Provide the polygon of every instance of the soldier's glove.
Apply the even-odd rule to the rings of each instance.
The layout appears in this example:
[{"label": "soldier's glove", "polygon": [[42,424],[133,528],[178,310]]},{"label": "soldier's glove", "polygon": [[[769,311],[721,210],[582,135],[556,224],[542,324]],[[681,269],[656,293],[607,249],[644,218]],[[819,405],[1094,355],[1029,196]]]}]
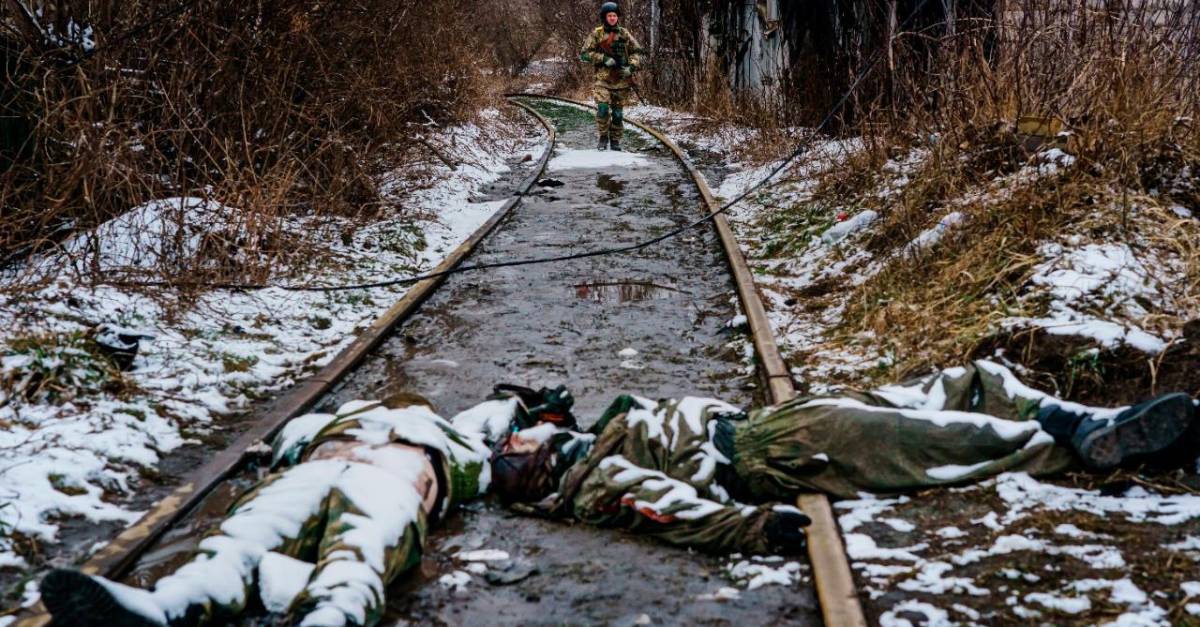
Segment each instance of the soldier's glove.
[{"label": "soldier's glove", "polygon": [[811,524],[811,519],[802,513],[786,512],[773,512],[765,524],[763,529],[768,544],[772,551],[787,554],[800,553],[806,546],[806,535],[803,528]]},{"label": "soldier's glove", "polygon": [[633,73],[633,69],[628,66],[621,68],[621,75],[623,78],[627,78],[631,77]]},{"label": "soldier's glove", "polygon": [[603,64],[606,66],[611,68],[617,65],[616,59],[612,57],[606,56]]}]

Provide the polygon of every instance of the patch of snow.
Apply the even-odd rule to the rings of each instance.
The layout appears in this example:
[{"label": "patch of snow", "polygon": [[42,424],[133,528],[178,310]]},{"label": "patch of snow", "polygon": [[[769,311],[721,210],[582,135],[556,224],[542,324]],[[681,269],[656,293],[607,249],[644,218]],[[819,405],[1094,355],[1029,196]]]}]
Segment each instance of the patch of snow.
[{"label": "patch of snow", "polygon": [[1063,169],[1069,168],[1075,164],[1078,159],[1058,148],[1053,148],[1037,154],[1037,171],[1039,175],[1046,176],[1052,176],[1057,174]]},{"label": "patch of snow", "polygon": [[[181,436],[184,429],[201,436],[212,432],[217,418],[249,409],[252,399],[279,393],[328,363],[371,321],[407,292],[407,285],[344,293],[289,292],[273,288],[251,293],[215,290],[188,297],[186,308],[172,311],[138,291],[82,284],[67,270],[45,289],[17,296],[0,289],[0,346],[17,337],[45,334],[59,336],[85,333],[96,321],[147,331],[154,338],[143,341],[129,378],[137,391],[122,400],[102,393],[60,404],[0,401],[0,449],[0,526],[49,544],[56,542],[61,518],[80,517],[93,522],[131,523],[142,514],[124,503],[141,489],[140,469],[155,467],[162,456],[199,440]],[[484,128],[469,125],[443,130],[467,158],[456,171],[440,167],[417,183],[403,172],[387,174],[379,183],[385,196],[403,198],[408,215],[425,214],[437,217],[415,225],[423,231],[423,249],[390,249],[382,245],[390,238],[417,244],[412,217],[388,218],[357,231],[348,245],[340,236],[349,222],[311,223],[299,218],[282,224],[280,229],[317,239],[343,261],[315,275],[296,279],[313,283],[360,283],[394,277],[398,272],[429,270],[494,214],[500,202],[473,203],[476,190],[508,170],[506,158],[543,142],[541,138],[514,138],[501,149],[484,141]],[[107,271],[136,273],[162,259],[198,259],[204,237],[215,229],[239,229],[244,215],[207,198],[176,198],[147,203],[66,242],[63,249],[100,262]],[[10,537],[0,537],[0,565],[21,566]],[[32,261],[21,273],[48,273],[62,254]],[[3,357],[3,370],[20,367],[15,358]],[[0,281],[21,279],[8,270]]]},{"label": "patch of snow", "polygon": [[1061,612],[1072,614],[1076,614],[1090,610],[1092,606],[1089,598],[1085,596],[1079,597],[1063,597],[1050,593],[1035,592],[1027,594],[1024,598],[1025,603],[1037,603],[1045,607]]},{"label": "patch of snow", "polygon": [[438,582],[442,587],[450,589],[456,592],[464,592],[472,580],[470,574],[461,570],[457,570],[443,575],[439,577]]},{"label": "patch of snow", "polygon": [[574,149],[560,149],[549,163],[547,167],[547,171],[571,169],[592,169],[631,168],[645,165],[650,162],[645,156],[637,153],[625,151],[603,151],[591,149],[578,150]]},{"label": "patch of snow", "polygon": [[41,599],[40,588],[40,582],[36,580],[32,580],[25,583],[21,596],[20,607],[25,608],[30,608],[37,604]]},{"label": "patch of snow", "polygon": [[990,594],[989,590],[975,586],[971,578],[947,576],[954,566],[950,563],[934,561],[922,564],[915,577],[899,583],[897,587],[902,590],[935,594],[966,594],[974,596],[986,596]]},{"label": "patch of snow", "polygon": [[742,560],[735,563],[727,564],[725,570],[728,576],[734,581],[743,582],[747,590],[755,590],[765,585],[773,585],[790,586],[797,582],[803,566],[798,562],[786,562],[779,566],[771,566],[762,562]]},{"label": "patch of snow", "polygon": [[1004,517],[1006,524],[1025,516],[1029,512],[1037,509],[1053,511],[1082,511],[1105,517],[1117,514],[1132,522],[1151,522],[1163,525],[1174,525],[1200,518],[1200,496],[1187,494],[1181,495],[1163,495],[1153,494],[1139,487],[1130,490],[1120,496],[1105,496],[1096,491],[1064,487],[1037,481],[1025,473],[1005,473],[996,478],[993,485],[1001,498],[1007,503],[1009,510]]},{"label": "patch of snow", "polygon": [[740,599],[740,590],[730,587],[721,587],[714,593],[708,593],[699,595],[695,598],[700,601],[713,601],[722,602]]},{"label": "patch of snow", "polygon": [[844,534],[847,552],[851,559],[858,560],[869,560],[869,559],[919,562],[923,559],[915,553],[929,547],[925,544],[919,544],[911,547],[895,548],[889,548],[879,547],[873,538],[865,534],[859,533]]},{"label": "patch of snow", "polygon": [[1125,344],[1151,354],[1158,354],[1167,347],[1164,339],[1139,327],[1134,322],[1149,315],[1142,302],[1161,302],[1164,293],[1147,264],[1160,265],[1169,263],[1161,259],[1141,259],[1126,243],[1104,243],[1070,247],[1055,243],[1042,245],[1040,252],[1045,261],[1036,267],[1030,282],[1034,295],[1045,294],[1051,299],[1048,316],[1037,318],[1010,318],[1004,324],[1011,327],[1036,326],[1056,335],[1071,335],[1092,338],[1102,346],[1110,348]]},{"label": "patch of snow", "polygon": [[1200,536],[1188,536],[1183,541],[1164,546],[1164,548],[1175,551],[1200,551]]},{"label": "patch of snow", "polygon": [[834,505],[834,509],[847,511],[839,516],[838,521],[843,533],[854,531],[864,524],[875,521],[878,516],[891,510],[897,505],[903,504],[909,501],[909,497],[882,498],[866,493],[860,493],[858,499],[837,501]]},{"label": "patch of snow", "polygon": [[282,614],[290,607],[293,601],[304,589],[316,565],[273,552],[267,552],[258,564],[259,589],[260,597],[264,607],[270,612]]},{"label": "patch of snow", "polygon": [[455,428],[463,433],[476,434],[482,441],[492,444],[510,433],[512,422],[516,416],[518,406],[520,401],[514,398],[485,401],[454,416],[451,421]]},{"label": "patch of snow", "polygon": [[1055,527],[1054,532],[1058,534],[1070,537],[1091,539],[1102,538],[1109,538],[1104,534],[1099,534],[1082,530],[1072,524],[1061,524]]},{"label": "patch of snow", "polygon": [[932,468],[926,470],[926,474],[931,478],[942,481],[954,481],[962,479],[970,475],[980,469],[992,463],[990,460],[976,464],[967,466],[953,465],[949,465]]},{"label": "patch of snow", "polygon": [[914,627],[914,622],[899,616],[903,614],[913,614],[921,616],[921,620],[916,624],[925,627],[948,627],[954,624],[950,619],[947,612],[928,603],[914,600],[906,600],[894,606],[880,616],[879,621],[880,627]]},{"label": "patch of snow", "polygon": [[480,549],[469,551],[459,552],[454,555],[455,559],[468,562],[478,562],[501,561],[510,559],[510,555],[506,551],[494,549]]},{"label": "patch of snow", "polygon": [[897,518],[888,518],[878,521],[897,531],[903,533],[908,533],[913,531],[917,528],[913,523]]}]

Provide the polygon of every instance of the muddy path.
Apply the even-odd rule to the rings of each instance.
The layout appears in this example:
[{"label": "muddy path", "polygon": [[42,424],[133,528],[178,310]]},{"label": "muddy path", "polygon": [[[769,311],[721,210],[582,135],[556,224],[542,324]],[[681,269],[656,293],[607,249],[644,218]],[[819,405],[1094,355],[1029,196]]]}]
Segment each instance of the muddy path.
[{"label": "muddy path", "polygon": [[[615,396],[626,391],[652,398],[688,395],[715,396],[746,407],[762,403],[757,380],[746,357],[749,345],[745,331],[726,325],[738,314],[735,291],[716,233],[706,227],[637,253],[452,276],[389,340],[341,383],[317,408],[327,410],[349,400],[412,392],[428,399],[447,417],[484,399],[495,383],[508,382],[534,386],[566,384],[576,395],[576,412],[582,424],[589,425]],[[736,599],[713,600],[714,592],[735,585],[725,571],[734,560],[677,549],[623,533],[518,516],[486,498],[454,514],[432,533],[421,567],[393,585],[386,624],[818,624],[820,614],[805,570],[798,584],[743,590]],[[567,253],[636,242],[693,221],[701,212],[700,194],[670,152],[649,137],[626,131],[626,153],[597,153],[591,113],[565,105],[536,102],[536,107],[557,126],[559,144],[544,177],[562,184],[537,188],[477,250],[472,262]],[[128,581],[145,586],[185,559],[204,529],[217,521],[235,493],[255,479],[248,473],[223,487],[141,561]],[[514,564],[537,573],[514,582],[489,582],[480,565],[464,586],[447,586],[438,580],[468,567],[454,555],[479,548],[506,552],[508,560],[487,565],[495,574]],[[515,180],[503,179],[484,192],[500,198],[510,193]]]}]

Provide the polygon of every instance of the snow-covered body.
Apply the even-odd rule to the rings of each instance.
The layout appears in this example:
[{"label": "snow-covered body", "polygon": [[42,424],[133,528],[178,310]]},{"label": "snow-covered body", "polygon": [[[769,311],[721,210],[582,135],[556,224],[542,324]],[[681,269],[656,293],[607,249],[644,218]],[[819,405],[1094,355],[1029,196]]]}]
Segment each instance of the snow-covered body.
[{"label": "snow-covered body", "polygon": [[[530,495],[534,512],[654,535],[670,543],[715,552],[765,553],[773,548],[768,528],[775,513],[795,511],[785,505],[804,492],[821,492],[849,499],[861,493],[896,493],[983,480],[1011,470],[1044,477],[1080,464],[1074,433],[1111,423],[1124,410],[1091,408],[1059,400],[1024,385],[1010,370],[993,362],[982,360],[901,385],[884,386],[874,391],[795,400],[745,414],[720,400],[690,398],[656,401],[621,395],[586,435],[562,431],[533,438],[552,449],[556,490],[547,496]],[[1071,416],[1070,423],[1051,423],[1049,416]]]},{"label": "snow-covered body", "polygon": [[[273,448],[274,473],[237,501],[219,527],[200,543],[194,559],[157,583],[152,591],[139,590],[103,580],[98,580],[127,608],[160,625],[186,618],[214,622],[241,613],[256,594],[269,611],[288,614],[302,626],[374,625],[382,617],[386,587],[391,580],[419,562],[430,521],[487,489],[489,449],[478,436],[460,433],[426,406],[389,408],[380,403],[355,401],[342,406],[336,414],[312,414],[296,418],[277,436]],[[491,406],[502,412],[513,407],[502,403]],[[436,486],[428,486],[426,478],[436,476]]]}]

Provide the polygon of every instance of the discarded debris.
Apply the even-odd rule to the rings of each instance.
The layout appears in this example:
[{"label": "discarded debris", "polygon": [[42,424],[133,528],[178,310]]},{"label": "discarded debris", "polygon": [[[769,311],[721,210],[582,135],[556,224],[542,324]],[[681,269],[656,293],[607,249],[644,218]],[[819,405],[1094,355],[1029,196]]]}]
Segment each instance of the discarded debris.
[{"label": "discarded debris", "polygon": [[153,335],[105,323],[101,323],[92,330],[94,341],[101,353],[108,357],[117,368],[122,371],[130,371],[140,348],[139,342],[143,339],[153,339]]},{"label": "discarded debris", "polygon": [[492,563],[484,575],[485,580],[490,584],[496,586],[510,585],[524,580],[540,572],[537,566],[528,560],[518,559],[514,560],[508,560]]},{"label": "discarded debris", "polygon": [[548,177],[542,179],[538,181],[537,185],[541,187],[559,187],[565,185],[562,181],[558,179]]}]

